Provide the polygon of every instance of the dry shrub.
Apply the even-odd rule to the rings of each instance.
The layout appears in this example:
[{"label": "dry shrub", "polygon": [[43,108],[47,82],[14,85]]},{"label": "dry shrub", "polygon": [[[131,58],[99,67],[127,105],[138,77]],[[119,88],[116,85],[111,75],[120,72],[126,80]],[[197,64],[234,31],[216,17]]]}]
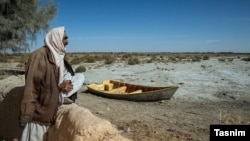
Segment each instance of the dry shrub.
[{"label": "dry shrub", "polygon": [[193,62],[200,62],[202,58],[201,56],[194,56],[192,59]]},{"label": "dry shrub", "polygon": [[86,70],[85,66],[79,65],[81,66],[77,67],[75,71],[76,73],[81,72],[85,72]]},{"label": "dry shrub", "polygon": [[87,63],[95,63],[96,62],[96,58],[93,56],[88,55],[84,57],[84,58]]},{"label": "dry shrub", "polygon": [[201,65],[201,68],[204,69],[207,67],[205,65]]},{"label": "dry shrub", "polygon": [[235,59],[233,58],[227,58],[228,63],[229,62],[231,62]]},{"label": "dry shrub", "polygon": [[115,61],[115,57],[114,57],[110,55],[103,55],[102,57],[104,61],[105,64],[111,64]]},{"label": "dry shrub", "polygon": [[206,55],[201,58],[204,60],[209,60],[209,56],[207,55]]},{"label": "dry shrub", "polygon": [[133,57],[128,60],[128,64],[131,65],[140,64],[140,60],[136,57]]},{"label": "dry shrub", "polygon": [[224,58],[218,58],[218,61],[221,62],[225,62],[226,59]]},{"label": "dry shrub", "polygon": [[246,61],[250,61],[250,56],[248,57],[243,58],[240,60]]},{"label": "dry shrub", "polygon": [[72,64],[80,64],[81,63],[83,59],[79,57],[77,57],[73,58],[70,62]]},{"label": "dry shrub", "polygon": [[232,116],[233,115],[229,114],[229,111],[224,111],[220,109],[219,110],[219,119],[220,117],[219,122],[219,124],[233,124],[237,125],[242,124],[249,124],[250,122],[250,118],[249,116],[249,121],[243,121],[242,116],[238,115]]}]

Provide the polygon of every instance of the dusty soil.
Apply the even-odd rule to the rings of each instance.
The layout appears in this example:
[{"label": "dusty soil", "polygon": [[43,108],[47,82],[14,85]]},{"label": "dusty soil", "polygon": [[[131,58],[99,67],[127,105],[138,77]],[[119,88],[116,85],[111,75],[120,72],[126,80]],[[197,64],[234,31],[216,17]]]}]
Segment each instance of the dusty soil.
[{"label": "dusty soil", "polygon": [[241,119],[237,119],[238,117],[243,118],[249,118],[249,108],[250,104],[245,102],[192,102],[173,99],[168,101],[152,102],[131,102],[120,100],[116,100],[108,99],[96,96],[86,93],[82,93],[77,100],[77,104],[78,104],[89,109],[97,116],[106,119],[110,121],[117,126],[124,136],[138,141],[151,141],[170,140],[183,140],[204,141],[209,140],[209,126],[212,124],[224,124],[225,122],[234,123],[242,122]]},{"label": "dusty soil", "polygon": [[[97,116],[108,120],[118,128],[122,135],[136,141],[164,141],[168,140],[177,141],[185,140],[198,141],[205,141],[209,140],[209,128],[211,124],[250,124],[250,63],[243,61],[235,57],[232,61],[219,62],[217,58],[213,58],[199,62],[160,63],[149,63],[138,65],[127,65],[123,63],[117,63],[109,65],[103,65],[97,63],[93,64],[85,64],[88,70],[84,73],[86,84],[93,83],[99,83],[106,79],[113,79],[138,84],[157,86],[161,86],[181,84],[172,99],[153,102],[138,102],[110,99],[94,95],[86,92],[86,87],[84,86],[79,91],[76,103],[81,106],[88,108],[93,113]],[[2,95],[15,86],[24,84],[24,78],[22,74],[21,76],[14,76],[1,80],[0,90]]]},{"label": "dusty soil", "polygon": [[182,84],[171,100],[165,100],[154,102],[135,102],[120,100],[115,100],[97,96],[84,92],[85,88],[80,91],[77,103],[89,109],[95,114],[110,121],[120,129],[123,135],[132,139],[140,141],[164,140],[197,140],[204,141],[209,140],[209,128],[211,124],[249,124],[250,120],[250,63],[235,59],[232,61],[219,62],[217,57],[206,61],[196,62],[168,63],[157,63],[145,64],[137,66],[129,66],[122,64],[117,64],[89,70],[85,73],[86,79],[86,83],[90,83],[101,82],[106,79],[114,79],[139,84],[161,86],[167,85]]}]

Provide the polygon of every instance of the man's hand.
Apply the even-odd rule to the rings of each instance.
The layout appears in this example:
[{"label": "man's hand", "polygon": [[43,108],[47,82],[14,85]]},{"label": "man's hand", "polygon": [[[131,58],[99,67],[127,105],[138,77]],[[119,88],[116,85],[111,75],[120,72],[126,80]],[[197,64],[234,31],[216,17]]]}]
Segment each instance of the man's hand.
[{"label": "man's hand", "polygon": [[69,92],[73,89],[73,85],[71,81],[72,80],[68,80],[64,81],[63,83],[61,83],[59,87],[61,91],[68,93]]}]

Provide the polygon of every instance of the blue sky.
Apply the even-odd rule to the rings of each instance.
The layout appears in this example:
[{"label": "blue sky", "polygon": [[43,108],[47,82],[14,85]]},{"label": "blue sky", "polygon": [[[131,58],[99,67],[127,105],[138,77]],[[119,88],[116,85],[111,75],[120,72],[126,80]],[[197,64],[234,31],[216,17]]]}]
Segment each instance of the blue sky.
[{"label": "blue sky", "polygon": [[[72,1],[66,0],[53,0],[58,5],[59,9],[57,16],[51,23],[51,28],[59,26],[65,26],[69,39],[69,44],[67,47],[67,52],[245,52],[250,52],[250,0],[76,0]],[[40,36],[37,45],[33,49],[43,45],[44,34]]]}]

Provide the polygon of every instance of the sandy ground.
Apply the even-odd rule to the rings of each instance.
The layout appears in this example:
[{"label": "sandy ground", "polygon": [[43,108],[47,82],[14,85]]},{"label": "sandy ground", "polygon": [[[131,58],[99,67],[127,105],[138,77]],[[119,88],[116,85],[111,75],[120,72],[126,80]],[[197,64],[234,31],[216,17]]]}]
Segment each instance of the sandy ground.
[{"label": "sandy ground", "polygon": [[[211,124],[250,124],[250,62],[246,62],[234,57],[233,61],[218,62],[218,58],[212,58],[198,62],[161,63],[148,63],[137,65],[127,65],[124,63],[117,63],[109,65],[102,65],[102,63],[88,64],[84,64],[88,70],[84,72],[86,84],[93,83],[99,83],[106,79],[111,79],[120,80],[136,84],[140,84],[154,86],[163,86],[181,84],[179,88],[171,99],[154,102],[134,102],[130,101],[109,99],[90,94],[85,92],[86,88],[84,85],[79,91],[76,103],[87,108],[97,116],[108,120],[118,128],[123,136],[139,141],[153,141],[177,140],[205,141],[209,140],[209,128]],[[11,76],[0,81],[0,94],[4,95],[9,90],[14,87],[24,85],[24,75],[18,76]],[[0,100],[4,99],[1,96]]]}]

